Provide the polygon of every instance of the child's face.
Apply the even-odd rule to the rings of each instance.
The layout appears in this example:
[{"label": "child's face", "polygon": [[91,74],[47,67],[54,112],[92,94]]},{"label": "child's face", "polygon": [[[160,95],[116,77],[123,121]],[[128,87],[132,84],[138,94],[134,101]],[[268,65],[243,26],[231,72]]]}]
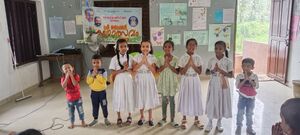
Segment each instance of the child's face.
[{"label": "child's face", "polygon": [[148,42],[142,42],[141,45],[141,52],[144,54],[148,54],[151,50],[151,44]]},{"label": "child's face", "polygon": [[170,43],[166,43],[163,48],[163,49],[166,55],[167,54],[171,54],[173,50],[172,44]]},{"label": "child's face", "polygon": [[224,46],[222,45],[218,45],[218,43],[215,47],[215,52],[216,56],[222,56],[224,54],[225,50]]},{"label": "child's face", "polygon": [[186,47],[187,49],[187,53],[191,54],[195,54],[194,53],[197,47],[197,45],[195,41],[190,41]]},{"label": "child's face", "polygon": [[291,129],[286,122],[284,117],[280,114],[281,118],[281,124],[280,125],[283,132],[284,133],[288,135],[290,135],[292,131],[291,130]]},{"label": "child's face", "polygon": [[242,63],[242,68],[244,72],[249,72],[254,69],[253,65],[249,63]]},{"label": "child's face", "polygon": [[120,52],[120,54],[124,55],[127,51],[128,49],[127,43],[126,42],[122,42],[121,44],[120,42],[118,47],[120,48],[118,48]]},{"label": "child's face", "polygon": [[69,64],[64,64],[62,67],[62,69],[64,73],[65,74],[69,72],[73,72],[73,67]]},{"label": "child's face", "polygon": [[92,59],[92,64],[94,69],[95,68],[99,69],[101,66],[101,60],[99,59]]}]

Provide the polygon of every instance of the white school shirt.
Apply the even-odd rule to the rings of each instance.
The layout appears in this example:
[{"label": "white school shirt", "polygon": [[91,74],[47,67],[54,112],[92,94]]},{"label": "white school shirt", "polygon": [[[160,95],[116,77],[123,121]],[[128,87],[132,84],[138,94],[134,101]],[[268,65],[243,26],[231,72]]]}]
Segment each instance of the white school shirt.
[{"label": "white school shirt", "polygon": [[[109,69],[114,70],[120,70],[121,68],[118,61],[117,55],[115,55],[111,60],[109,67]],[[120,62],[123,66],[124,62],[128,61],[127,60],[127,54],[123,55],[119,54],[118,53]],[[131,69],[132,67],[132,58],[129,54],[129,58],[128,65],[129,63],[128,69]]]},{"label": "white school shirt", "polygon": [[[189,56],[186,52],[179,60],[178,65],[180,68],[184,68],[187,64],[190,58],[190,54]],[[202,66],[202,59],[199,55],[195,54],[194,55],[193,53],[192,58],[194,62],[194,63],[197,67]],[[197,72],[191,67],[190,66],[186,73],[187,74],[197,74]]]},{"label": "white school shirt", "polygon": [[[149,64],[152,64],[157,62],[157,59],[152,54],[148,54],[147,56],[147,60]],[[137,62],[135,63],[140,63],[142,61],[143,55],[144,54],[138,54],[137,56],[133,58],[133,61]],[[138,71],[142,71],[149,70],[145,64],[143,64],[138,70]]]},{"label": "white school shirt", "polygon": [[219,60],[215,57],[211,58],[208,62],[208,64],[207,69],[212,70],[215,68],[216,62],[218,65],[218,67],[226,72],[234,71],[233,70],[233,65],[232,61],[228,58],[224,56],[224,57]]}]

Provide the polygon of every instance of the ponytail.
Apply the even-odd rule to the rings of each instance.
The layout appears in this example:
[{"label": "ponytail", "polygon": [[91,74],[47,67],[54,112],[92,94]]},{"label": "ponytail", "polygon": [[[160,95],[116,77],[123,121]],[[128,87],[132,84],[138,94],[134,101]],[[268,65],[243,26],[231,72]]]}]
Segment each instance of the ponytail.
[{"label": "ponytail", "polygon": [[228,59],[228,51],[229,50],[225,49],[225,55]]}]

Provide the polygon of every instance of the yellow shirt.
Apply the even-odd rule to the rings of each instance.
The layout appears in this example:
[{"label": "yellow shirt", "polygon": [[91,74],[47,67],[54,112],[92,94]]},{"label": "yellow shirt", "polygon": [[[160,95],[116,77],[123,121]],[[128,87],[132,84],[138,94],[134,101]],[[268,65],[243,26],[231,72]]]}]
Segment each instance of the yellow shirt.
[{"label": "yellow shirt", "polygon": [[98,69],[98,73],[94,78],[92,75],[93,70],[90,70],[87,76],[87,77],[86,81],[90,88],[91,89],[94,91],[98,92],[103,91],[107,88],[107,83],[106,85],[107,79],[107,72],[103,69]]}]

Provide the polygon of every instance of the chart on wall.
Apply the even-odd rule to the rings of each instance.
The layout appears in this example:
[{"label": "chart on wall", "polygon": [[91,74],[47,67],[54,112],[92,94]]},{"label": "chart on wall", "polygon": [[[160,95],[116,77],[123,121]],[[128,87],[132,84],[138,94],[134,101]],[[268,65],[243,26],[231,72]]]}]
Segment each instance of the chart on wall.
[{"label": "chart on wall", "polygon": [[230,49],[231,30],[231,24],[210,24],[209,27],[209,44],[208,51],[214,51],[214,46],[217,41],[221,41],[220,40],[225,42],[226,44],[227,49]]},{"label": "chart on wall", "polygon": [[101,39],[101,42],[109,44],[114,44],[118,38],[123,38],[127,39],[128,43],[131,44],[138,44],[141,42],[142,38],[142,9],[140,8],[116,8],[92,7],[90,8],[83,8],[82,12],[83,18],[83,27],[84,39],[85,41],[89,41],[89,37],[94,34],[96,34],[99,36],[97,37]]},{"label": "chart on wall", "polygon": [[173,41],[175,45],[181,45],[181,34],[167,34],[167,39],[165,40],[169,40]]},{"label": "chart on wall", "polygon": [[161,3],[160,6],[159,11],[160,15],[159,19],[160,23],[160,26],[186,26],[187,24],[187,3]]},{"label": "chart on wall", "polygon": [[207,45],[208,43],[208,32],[206,31],[184,31],[184,45],[188,39],[193,38],[197,40],[198,45]]}]

